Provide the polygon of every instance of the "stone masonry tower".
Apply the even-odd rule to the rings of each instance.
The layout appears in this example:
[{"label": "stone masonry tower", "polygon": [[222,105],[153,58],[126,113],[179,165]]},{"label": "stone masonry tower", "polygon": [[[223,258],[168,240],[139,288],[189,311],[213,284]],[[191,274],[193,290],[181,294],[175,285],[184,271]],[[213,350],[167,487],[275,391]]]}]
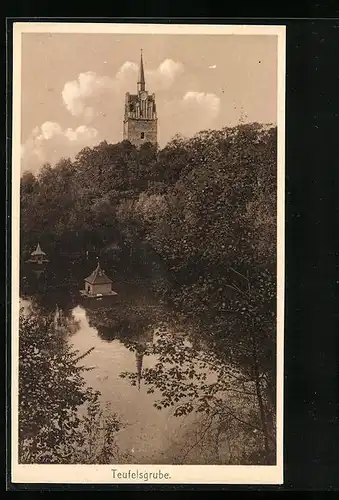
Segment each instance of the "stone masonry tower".
[{"label": "stone masonry tower", "polygon": [[137,147],[145,143],[149,142],[155,145],[157,144],[157,116],[155,98],[155,94],[149,95],[145,87],[145,81],[143,59],[142,52],[141,50],[141,55],[139,73],[137,85],[137,94],[126,93],[125,100],[125,108],[123,128],[123,139],[129,141]]}]

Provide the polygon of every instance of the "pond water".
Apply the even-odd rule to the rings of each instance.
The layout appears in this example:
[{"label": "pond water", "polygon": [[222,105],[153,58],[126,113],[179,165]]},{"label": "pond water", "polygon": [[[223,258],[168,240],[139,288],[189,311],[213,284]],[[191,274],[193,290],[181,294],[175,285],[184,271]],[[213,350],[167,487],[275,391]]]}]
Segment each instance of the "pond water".
[{"label": "pond water", "polygon": [[[157,410],[153,405],[156,399],[156,394],[147,394],[146,389],[141,379],[140,388],[134,386],[125,378],[120,378],[120,374],[125,371],[137,372],[136,353],[131,351],[118,339],[108,342],[101,339],[96,328],[90,326],[87,318],[86,311],[83,307],[77,306],[72,311],[75,319],[79,321],[79,330],[71,339],[72,345],[82,353],[93,347],[95,348],[86,358],[86,364],[94,369],[86,373],[86,377],[88,384],[102,393],[103,402],[111,404],[113,410],[117,412],[128,425],[119,433],[117,442],[122,452],[127,451],[132,455],[136,463],[167,463],[172,461],[171,450],[176,441],[180,442],[183,437],[187,423],[183,425],[182,419],[171,415],[171,410]],[[143,356],[143,369],[154,366],[156,362],[155,356]]]},{"label": "pond water", "polygon": [[[137,358],[138,348],[152,342],[157,326],[156,317],[163,317],[168,312],[146,292],[148,288],[144,282],[140,285],[124,283],[117,278],[114,286],[119,298],[117,302],[83,301],[78,292],[83,287],[80,276],[88,276],[91,266],[89,265],[75,271],[64,268],[41,273],[26,269],[22,273],[21,297],[22,305],[26,307],[34,300],[47,313],[55,311],[58,316],[61,312],[71,326],[68,342],[82,354],[94,347],[81,363],[93,369],[84,373],[88,385],[101,392],[103,405],[109,403],[112,411],[116,412],[126,426],[117,434],[117,443],[121,452],[127,452],[132,458],[131,463],[155,464],[176,463],[184,447],[187,434],[194,427],[196,418],[193,414],[185,417],[173,416],[173,408],[157,409],[153,405],[159,397],[159,393],[148,394],[142,378],[142,370],[154,366],[158,360],[155,355],[143,355],[142,362],[140,386],[131,384],[130,379],[119,377],[122,372],[138,373]],[[201,455],[192,453],[186,463],[204,463],[204,459]],[[69,285],[64,286],[67,277]],[[180,335],[173,331],[171,335]]]}]

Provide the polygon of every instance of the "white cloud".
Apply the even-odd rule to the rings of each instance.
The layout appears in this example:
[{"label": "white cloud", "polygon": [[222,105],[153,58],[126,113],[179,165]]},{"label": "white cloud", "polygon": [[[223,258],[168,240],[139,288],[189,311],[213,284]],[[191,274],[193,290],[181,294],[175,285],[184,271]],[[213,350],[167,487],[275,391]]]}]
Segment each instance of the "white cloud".
[{"label": "white cloud", "polygon": [[146,72],[145,78],[146,78],[152,88],[154,88],[154,91],[160,90],[164,90],[168,89],[173,85],[175,81],[184,71],[184,67],[182,63],[173,61],[172,59],[165,59],[159,66],[156,70]]},{"label": "white cloud", "polygon": [[49,163],[54,164],[62,157],[74,157],[84,146],[92,146],[99,142],[99,134],[97,129],[83,125],[80,126],[75,129],[70,128],[64,129],[56,122],[47,121],[40,126],[33,129],[30,136],[21,149],[21,170],[24,171],[30,170],[35,173],[41,168],[44,163]]},{"label": "white cloud", "polygon": [[35,128],[34,131],[34,135],[36,135],[37,139],[37,141],[41,140],[48,140],[52,138],[53,136],[57,135],[62,134],[62,130],[59,124],[57,123],[48,121],[44,123],[41,127],[41,133],[38,135],[39,128]]},{"label": "white cloud", "polygon": [[[107,76],[101,76],[92,71],[79,74],[76,80],[70,81],[65,84],[62,93],[63,103],[73,116],[83,116],[87,123],[91,122],[98,111],[98,105],[101,97],[109,93],[115,93],[117,98],[122,98],[124,93],[136,87],[138,71],[138,66],[135,62],[126,61],[119,69],[113,79]],[[147,85],[152,92],[169,89],[174,83],[176,78],[184,72],[184,67],[180,62],[176,62],[170,59],[165,59],[155,70],[146,71],[145,76]]]},{"label": "white cloud", "polygon": [[[79,74],[77,79],[67,82],[62,91],[62,98],[65,107],[75,119],[81,120],[81,125],[74,128],[65,128],[55,121],[48,121],[33,130],[22,148],[22,170],[38,171],[46,161],[53,165],[62,157],[73,157],[85,146],[91,147],[103,140],[110,142],[119,142],[122,138],[122,128],[124,108],[124,93],[136,91],[138,65],[128,60],[119,69],[114,77],[102,76],[90,71]],[[162,148],[176,133],[190,136],[203,129],[214,128],[220,109],[220,99],[216,94],[188,90],[196,87],[197,84],[189,73],[180,78],[186,72],[182,63],[165,58],[157,68],[145,72],[147,89],[157,94],[157,107],[159,123],[159,143]],[[163,96],[158,96],[163,90]]]},{"label": "white cloud", "polygon": [[83,125],[76,128],[78,129],[74,129],[68,128],[64,133],[64,135],[71,141],[79,141],[90,140],[95,139],[98,135],[98,131],[94,128]]},{"label": "white cloud", "polygon": [[182,98],[177,100],[167,101],[160,111],[162,121],[166,121],[166,128],[163,132],[160,126],[161,142],[165,143],[171,139],[177,133],[187,136],[191,136],[202,130],[210,128],[214,128],[216,119],[219,115],[221,103],[219,98],[216,94],[200,92],[189,91],[184,94]]},{"label": "white cloud", "polygon": [[116,74],[115,79],[117,83],[125,82],[129,81],[130,78],[134,78],[138,71],[138,66],[135,62],[126,61],[120,68]]},{"label": "white cloud", "polygon": [[63,101],[66,107],[74,116],[87,115],[87,117],[93,117],[93,109],[86,103],[92,98],[100,94],[105,91],[112,89],[113,85],[113,81],[108,77],[98,75],[94,72],[89,71],[89,72],[79,74],[77,79],[66,83],[63,88],[62,95]]},{"label": "white cloud", "polygon": [[192,106],[197,107],[203,112],[207,113],[208,117],[212,120],[217,117],[220,110],[220,98],[214,94],[210,93],[198,92],[189,91],[184,95],[183,100],[184,104],[188,106]]}]

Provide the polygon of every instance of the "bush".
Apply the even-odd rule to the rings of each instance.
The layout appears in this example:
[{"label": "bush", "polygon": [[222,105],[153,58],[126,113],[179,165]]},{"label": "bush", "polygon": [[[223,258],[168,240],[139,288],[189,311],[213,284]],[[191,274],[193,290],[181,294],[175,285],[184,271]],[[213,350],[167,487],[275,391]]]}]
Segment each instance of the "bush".
[{"label": "bush", "polygon": [[89,352],[81,354],[69,346],[66,337],[67,331],[62,332],[55,328],[52,316],[40,315],[36,309],[32,309],[27,315],[21,309],[20,318],[19,363],[19,463],[111,463],[117,460],[122,461],[124,457],[119,457],[119,451],[115,443],[115,434],[123,427],[116,414],[107,409],[103,410],[100,405],[100,393],[87,386],[83,374],[88,368],[78,364]]}]

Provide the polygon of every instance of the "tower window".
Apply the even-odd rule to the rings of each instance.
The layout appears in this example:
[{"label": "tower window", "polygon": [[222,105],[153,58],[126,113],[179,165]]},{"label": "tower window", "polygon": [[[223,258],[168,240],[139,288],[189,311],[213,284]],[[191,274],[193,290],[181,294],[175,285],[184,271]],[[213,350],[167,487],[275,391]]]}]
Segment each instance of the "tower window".
[{"label": "tower window", "polygon": [[144,139],[145,135],[144,132],[141,132],[141,139]]}]

